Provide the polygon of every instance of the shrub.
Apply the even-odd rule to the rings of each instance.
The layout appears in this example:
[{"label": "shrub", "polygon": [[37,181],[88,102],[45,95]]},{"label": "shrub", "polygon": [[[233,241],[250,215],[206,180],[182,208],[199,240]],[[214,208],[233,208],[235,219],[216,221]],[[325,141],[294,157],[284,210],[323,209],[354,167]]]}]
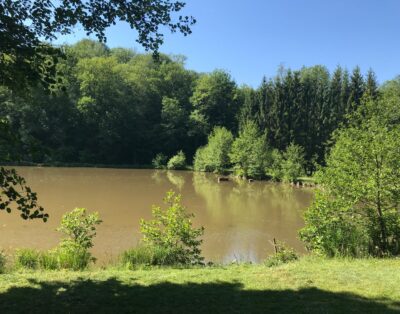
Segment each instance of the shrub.
[{"label": "shrub", "polygon": [[57,230],[65,234],[67,236],[61,241],[61,246],[68,246],[73,243],[72,247],[77,247],[81,248],[86,249],[93,247],[93,239],[96,235],[96,225],[98,225],[103,221],[101,221],[97,212],[88,215],[85,208],[75,208],[74,210],[62,216],[61,225]]},{"label": "shrub", "polygon": [[5,272],[6,268],[6,264],[7,260],[6,255],[3,251],[0,251],[0,274]]},{"label": "shrub", "polygon": [[212,167],[211,169],[209,165],[209,160],[207,146],[205,146],[198,148],[196,151],[193,162],[193,169],[196,171],[204,171],[208,172],[212,171]]},{"label": "shrub", "polygon": [[265,262],[265,265],[269,267],[278,266],[282,264],[288,263],[293,261],[298,260],[299,256],[297,254],[293,249],[288,247],[285,243],[278,241],[275,244],[275,254],[272,255],[267,258]]},{"label": "shrub", "polygon": [[211,171],[219,173],[223,172],[229,165],[230,163],[229,155],[233,141],[233,137],[232,133],[223,127],[215,127],[209,136],[207,145],[197,150],[195,155],[194,162],[194,169],[197,171]]},{"label": "shrub", "polygon": [[89,250],[93,245],[93,239],[96,235],[96,225],[100,225],[101,221],[97,212],[89,214],[88,215],[85,208],[77,208],[62,217],[61,225],[57,230],[65,234],[66,236],[61,242],[59,248],[57,249],[57,253],[59,261],[59,267],[61,268],[82,269],[87,267],[90,261],[96,261],[90,254]]},{"label": "shrub", "polygon": [[304,149],[300,146],[291,143],[286,149],[285,151],[281,152],[277,150],[273,150],[271,155],[271,159],[270,163],[266,166],[265,172],[269,175],[275,180],[286,182],[295,182],[300,177],[305,174],[304,168],[305,164],[304,155]]},{"label": "shrub", "polygon": [[231,151],[229,155],[232,163],[234,164],[236,174],[241,176],[248,177],[259,178],[264,175],[264,167],[267,155],[266,135],[261,133],[255,122],[249,121],[240,129],[239,136],[233,143]]},{"label": "shrub", "polygon": [[16,267],[19,268],[35,269],[39,268],[40,264],[40,252],[36,250],[32,249],[20,249],[16,251],[15,262]]},{"label": "shrub", "polygon": [[168,157],[163,154],[164,153],[160,153],[155,156],[156,157],[152,160],[152,164],[155,169],[165,169],[167,166]]},{"label": "shrub", "polygon": [[168,161],[167,168],[170,170],[182,170],[186,168],[186,158],[184,153],[182,150],[180,151]]},{"label": "shrub", "polygon": [[369,255],[369,238],[365,228],[360,225],[361,221],[359,215],[355,216],[352,212],[350,203],[347,203],[341,199],[333,199],[327,198],[325,194],[320,191],[317,191],[315,199],[304,215],[305,227],[300,232],[300,237],[306,244],[307,249],[321,255],[330,257],[341,256],[363,257]]},{"label": "shrub", "polygon": [[282,162],[281,166],[282,176],[282,180],[285,182],[295,182],[300,177],[305,174],[304,167],[305,163],[304,156],[304,150],[301,146],[291,143],[282,154]]},{"label": "shrub", "polygon": [[197,229],[193,227],[191,219],[195,215],[186,213],[186,208],[181,203],[181,197],[170,190],[165,197],[164,202],[168,207],[164,209],[154,205],[152,209],[153,220],[146,221],[142,219],[140,223],[140,228],[143,235],[143,241],[145,245],[162,248],[164,250],[168,250],[169,254],[173,254],[175,260],[174,264],[200,264],[203,260],[201,253],[200,246],[203,240],[197,239],[205,232],[203,227]]},{"label": "shrub", "polygon": [[279,150],[275,149],[271,152],[271,159],[270,163],[268,163],[266,168],[265,170],[266,174],[270,176],[273,180],[278,181],[282,180],[283,175],[282,166],[283,162],[283,158],[281,153]]}]

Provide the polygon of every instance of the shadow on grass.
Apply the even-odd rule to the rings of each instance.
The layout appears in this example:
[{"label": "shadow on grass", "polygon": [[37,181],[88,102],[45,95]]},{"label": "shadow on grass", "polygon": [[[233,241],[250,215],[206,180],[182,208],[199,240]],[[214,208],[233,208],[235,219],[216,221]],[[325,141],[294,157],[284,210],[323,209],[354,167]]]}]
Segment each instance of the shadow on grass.
[{"label": "shadow on grass", "polygon": [[0,295],[0,313],[128,313],[400,313],[400,303],[389,300],[375,300],[367,299],[348,293],[334,293],[312,288],[306,288],[298,290],[243,290],[241,283],[229,283],[219,282],[203,284],[188,283],[184,284],[163,283],[146,286],[133,283],[129,285],[123,283],[115,279],[109,279],[105,281],[80,280],[69,282],[37,282],[31,279],[31,287],[15,287]]}]

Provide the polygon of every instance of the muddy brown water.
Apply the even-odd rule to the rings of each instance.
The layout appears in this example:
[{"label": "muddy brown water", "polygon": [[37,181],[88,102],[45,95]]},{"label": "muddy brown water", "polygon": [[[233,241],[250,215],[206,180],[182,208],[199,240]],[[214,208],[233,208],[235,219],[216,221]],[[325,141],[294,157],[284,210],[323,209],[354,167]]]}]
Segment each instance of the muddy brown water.
[{"label": "muddy brown water", "polygon": [[237,260],[259,262],[274,250],[271,242],[273,238],[283,241],[300,252],[304,252],[304,247],[298,238],[298,231],[303,225],[302,213],[311,202],[314,192],[310,189],[299,189],[284,185],[265,182],[253,182],[233,181],[218,183],[216,175],[183,171],[82,168],[59,168],[17,167],[17,171],[24,177],[31,188],[38,193],[39,202],[51,216],[48,222],[22,220],[15,212],[11,214],[0,212],[0,247],[10,252],[16,248],[26,248],[49,249],[57,245],[60,235],[56,230],[62,215],[76,207],[84,207],[91,211],[98,211],[103,222],[99,228],[92,253],[99,259],[99,263],[105,263],[115,259],[124,250],[135,246],[140,241],[139,220],[151,218],[151,204],[161,204],[166,191],[173,190],[182,194],[184,204],[190,212],[195,213],[194,224],[205,226],[204,242],[202,246],[203,254],[207,260],[225,263]]}]

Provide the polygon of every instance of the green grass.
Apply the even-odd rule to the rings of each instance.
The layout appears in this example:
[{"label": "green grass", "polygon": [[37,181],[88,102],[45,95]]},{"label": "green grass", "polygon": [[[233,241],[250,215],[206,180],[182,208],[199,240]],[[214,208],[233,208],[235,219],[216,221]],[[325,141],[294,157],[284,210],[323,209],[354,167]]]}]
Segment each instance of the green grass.
[{"label": "green grass", "polygon": [[400,313],[400,260],[391,259],[385,260],[366,259],[362,260],[330,260],[308,257],[285,265],[270,268],[260,265],[237,265],[189,269],[157,268],[141,269],[133,271],[116,269],[96,270],[79,272],[65,271],[38,271],[12,272],[0,276],[0,313]]}]

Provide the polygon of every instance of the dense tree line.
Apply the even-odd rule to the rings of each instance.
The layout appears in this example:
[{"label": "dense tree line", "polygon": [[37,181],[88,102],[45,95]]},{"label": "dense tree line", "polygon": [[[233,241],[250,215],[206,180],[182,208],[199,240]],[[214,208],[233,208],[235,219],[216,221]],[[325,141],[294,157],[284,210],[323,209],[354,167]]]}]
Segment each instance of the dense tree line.
[{"label": "dense tree line", "polygon": [[387,82],[381,89],[381,95],[375,100],[370,97],[366,98],[355,112],[350,115],[346,126],[335,131],[333,137],[335,143],[326,158],[326,166],[318,171],[315,177],[322,188],[318,190],[315,199],[305,215],[305,225],[300,234],[309,249],[328,256],[388,256],[400,254],[400,186],[399,182],[400,172],[400,79]]},{"label": "dense tree line", "polygon": [[[94,41],[84,40],[74,45],[63,47],[66,58],[57,64],[56,87],[50,92],[39,85],[23,91],[17,91],[2,87],[0,91],[0,111],[2,127],[6,128],[18,141],[12,148],[22,161],[118,164],[149,164],[156,154],[161,153],[169,157],[183,150],[190,162],[197,149],[206,144],[208,136],[216,126],[225,127],[236,137],[244,125],[252,121],[265,136],[269,147],[283,151],[292,143],[303,147],[309,170],[313,170],[314,162],[322,163],[333,130],[345,121],[346,114],[354,112],[365,96],[378,97],[378,86],[374,73],[370,70],[365,78],[358,67],[350,73],[339,67],[331,74],[324,66],[316,66],[294,71],[287,69],[280,69],[275,77],[270,79],[264,78],[259,88],[255,89],[245,86],[239,87],[227,72],[218,70],[207,74],[186,70],[183,57],[161,55],[157,61],[149,54],[140,54],[132,50],[120,48],[109,49],[106,45]],[[11,151],[6,149],[7,141],[1,139],[2,151]],[[1,156],[3,161],[14,157],[10,156]]]}]

